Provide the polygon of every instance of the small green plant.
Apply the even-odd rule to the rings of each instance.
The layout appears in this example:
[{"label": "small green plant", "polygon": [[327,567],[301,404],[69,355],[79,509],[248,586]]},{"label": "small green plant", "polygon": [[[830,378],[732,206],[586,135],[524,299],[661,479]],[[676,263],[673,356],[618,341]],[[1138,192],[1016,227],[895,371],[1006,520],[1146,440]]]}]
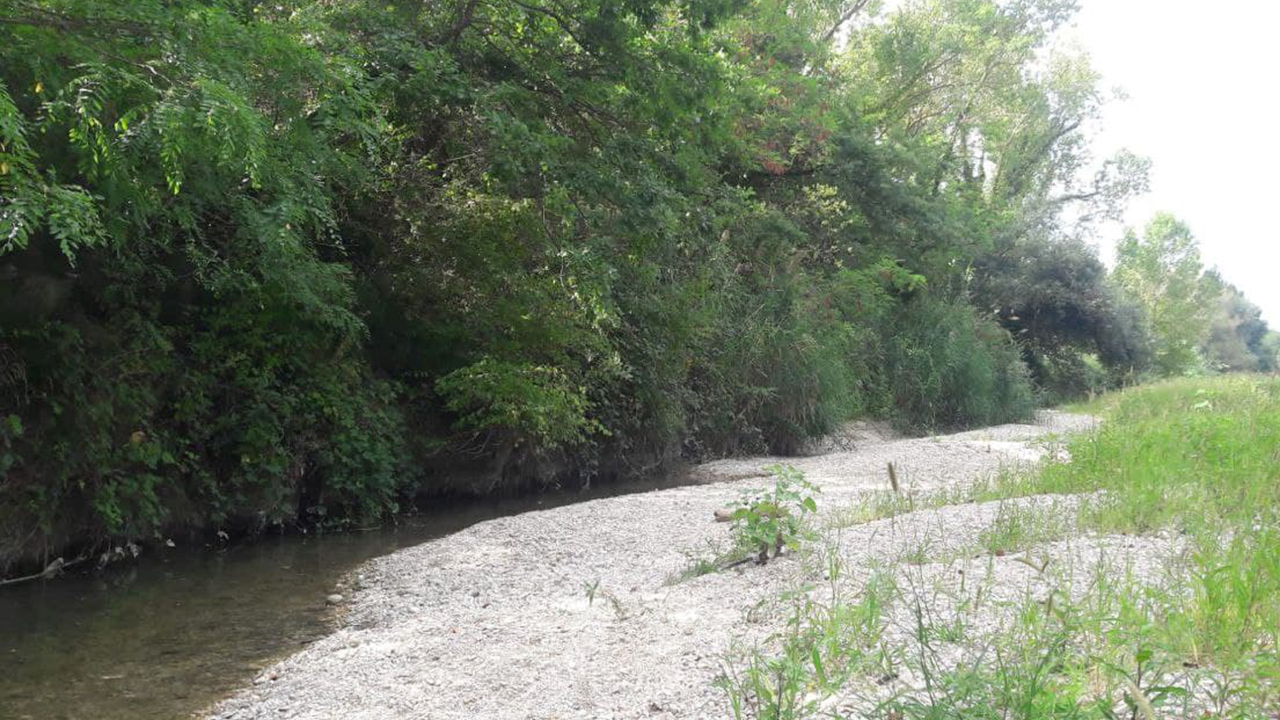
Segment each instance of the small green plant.
[{"label": "small green plant", "polygon": [[600,585],[600,579],[595,580],[591,582],[582,581],[582,586],[584,593],[588,600],[588,605],[590,606],[594,604],[594,600]]},{"label": "small green plant", "polygon": [[593,607],[596,598],[601,597],[608,601],[618,620],[625,620],[629,617],[629,613],[614,593],[601,587],[601,580],[598,578],[590,582],[582,581],[581,586],[584,594],[588,601],[588,607]]},{"label": "small green plant", "polygon": [[731,520],[738,545],[755,554],[756,562],[763,565],[769,561],[771,547],[776,558],[784,548],[792,549],[796,546],[805,516],[818,510],[813,495],[819,492],[818,488],[804,479],[803,474],[791,466],[774,465],[768,468],[775,478],[774,488],[745,497],[732,512]]},{"label": "small green plant", "polygon": [[824,602],[814,586],[805,586],[780,598],[786,605],[785,628],[764,645],[754,647],[727,662],[726,673],[715,683],[726,692],[731,717],[735,720],[799,720],[818,716],[820,702],[845,687],[852,678],[882,674],[883,659],[877,651],[887,619],[885,611],[899,592],[891,577],[878,572],[870,576],[851,596],[849,584],[841,582],[843,567],[838,557],[828,557],[829,594]]}]

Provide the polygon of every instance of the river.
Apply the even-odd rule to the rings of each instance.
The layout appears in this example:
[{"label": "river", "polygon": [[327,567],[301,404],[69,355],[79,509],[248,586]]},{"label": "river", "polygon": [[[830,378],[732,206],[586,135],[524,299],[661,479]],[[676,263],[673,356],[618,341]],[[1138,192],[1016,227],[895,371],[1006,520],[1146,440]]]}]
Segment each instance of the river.
[{"label": "river", "polygon": [[267,537],[221,549],[199,546],[152,549],[139,559],[97,571],[70,573],[55,579],[0,588],[0,718],[42,720],[103,720],[187,718],[251,681],[261,668],[331,630],[338,614],[324,600],[344,575],[366,560],[457,531],[487,519],[602,497],[678,485],[679,479],[662,482],[618,485],[582,492],[557,492],[539,496],[448,504],[373,531]]}]

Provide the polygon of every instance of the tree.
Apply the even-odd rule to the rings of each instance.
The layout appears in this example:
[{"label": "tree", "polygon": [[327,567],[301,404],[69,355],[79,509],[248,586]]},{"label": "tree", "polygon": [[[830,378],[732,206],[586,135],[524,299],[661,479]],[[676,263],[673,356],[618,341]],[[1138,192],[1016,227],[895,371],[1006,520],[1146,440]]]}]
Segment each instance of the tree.
[{"label": "tree", "polygon": [[908,427],[1025,418],[1033,398],[1022,358],[1094,353],[1117,366],[1136,363],[1138,314],[1116,300],[1089,248],[1068,241],[1062,209],[1107,213],[1142,186],[1144,162],[1128,156],[1098,166],[1087,152],[1088,129],[1104,97],[1084,57],[1054,49],[1053,34],[1072,14],[1068,0],[915,0],[888,14],[866,0],[439,0],[285,0],[269,4],[229,0],[0,0],[0,534],[0,564],[58,538],[108,542],[174,530],[352,523],[434,494],[578,483],[656,472],[671,462],[743,451],[791,452],[853,415],[887,416]]},{"label": "tree", "polygon": [[1206,363],[1211,370],[1222,372],[1249,372],[1270,367],[1275,353],[1268,353],[1264,341],[1269,332],[1267,323],[1261,319],[1261,310],[1246,298],[1239,289],[1222,279],[1216,269],[1204,273],[1202,281],[1205,285],[1203,293],[1214,300],[1209,331],[1202,348]]},{"label": "tree", "polygon": [[1280,332],[1269,330],[1264,336],[1259,344],[1258,354],[1260,359],[1260,371],[1276,373],[1280,370]]},{"label": "tree", "polygon": [[1214,291],[1201,280],[1202,268],[1197,242],[1187,225],[1170,214],[1160,213],[1150,221],[1140,237],[1132,230],[1127,230],[1117,249],[1117,263],[1114,273],[1117,283],[1146,311],[1154,338],[1154,368],[1159,374],[1167,376],[1189,373],[1202,367],[1200,348],[1209,333]]},{"label": "tree", "polygon": [[1021,342],[1037,384],[1060,397],[1101,389],[1090,384],[1085,357],[1094,356],[1108,369],[1115,383],[1140,375],[1151,362],[1151,339],[1142,308],[1121,292],[1092,247],[1072,237],[1032,238],[976,258],[973,296],[977,305],[988,310]]}]

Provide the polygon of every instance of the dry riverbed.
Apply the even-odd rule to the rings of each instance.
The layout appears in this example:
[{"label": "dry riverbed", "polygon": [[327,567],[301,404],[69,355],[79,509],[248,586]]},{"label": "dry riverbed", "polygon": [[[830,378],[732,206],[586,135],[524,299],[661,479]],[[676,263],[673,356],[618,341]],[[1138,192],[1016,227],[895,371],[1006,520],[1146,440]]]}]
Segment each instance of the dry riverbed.
[{"label": "dry riverbed", "polygon": [[[785,460],[821,488],[818,547],[773,561],[681,579],[697,559],[710,559],[731,545],[730,527],[713,521],[714,511],[771,482],[763,468],[777,461],[769,458],[721,461],[699,468],[708,479],[733,478],[721,482],[605,499],[487,521],[452,535],[376,559],[360,569],[344,592],[345,621],[338,631],[264,671],[253,685],[208,711],[211,718],[392,718],[469,719],[706,718],[727,716],[726,693],[716,683],[742,648],[767,646],[786,616],[777,610],[779,596],[807,582],[823,583],[823,553],[836,553],[853,585],[887,569],[902,584],[929,588],[914,605],[900,602],[886,632],[918,622],[922,597],[930,598],[929,612],[955,614],[957,602],[969,609],[979,576],[1009,600],[1048,593],[1041,561],[1079,571],[1082,579],[1108,557],[1150,558],[1137,567],[1155,567],[1179,549],[1173,540],[1106,538],[1060,539],[1047,532],[1039,554],[989,552],[1000,529],[1015,520],[1069,515],[1081,498],[1041,496],[1014,501],[945,505],[902,512],[890,518],[859,518],[867,497],[886,492],[888,463],[895,463],[906,496],[935,497],[1016,465],[1036,462],[1055,445],[1043,439],[1085,429],[1094,422],[1087,417],[1048,412],[1029,425],[1009,425],[945,436],[901,440],[865,427],[807,457]],[[877,696],[918,681],[906,669],[867,689],[823,699],[827,709],[855,713]],[[983,616],[997,633],[1005,603],[993,601]]]}]

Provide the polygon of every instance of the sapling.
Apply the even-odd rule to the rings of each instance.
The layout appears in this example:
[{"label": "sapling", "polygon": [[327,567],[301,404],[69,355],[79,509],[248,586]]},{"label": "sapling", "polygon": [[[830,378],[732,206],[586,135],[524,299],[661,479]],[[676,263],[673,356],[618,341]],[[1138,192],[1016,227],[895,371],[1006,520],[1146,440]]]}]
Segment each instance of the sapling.
[{"label": "sapling", "polygon": [[753,553],[758,565],[768,563],[771,547],[776,558],[785,548],[795,548],[804,516],[817,511],[817,506],[813,496],[819,491],[817,487],[805,480],[802,473],[790,466],[775,465],[769,468],[775,478],[774,488],[743,498],[730,515],[739,544]]}]

